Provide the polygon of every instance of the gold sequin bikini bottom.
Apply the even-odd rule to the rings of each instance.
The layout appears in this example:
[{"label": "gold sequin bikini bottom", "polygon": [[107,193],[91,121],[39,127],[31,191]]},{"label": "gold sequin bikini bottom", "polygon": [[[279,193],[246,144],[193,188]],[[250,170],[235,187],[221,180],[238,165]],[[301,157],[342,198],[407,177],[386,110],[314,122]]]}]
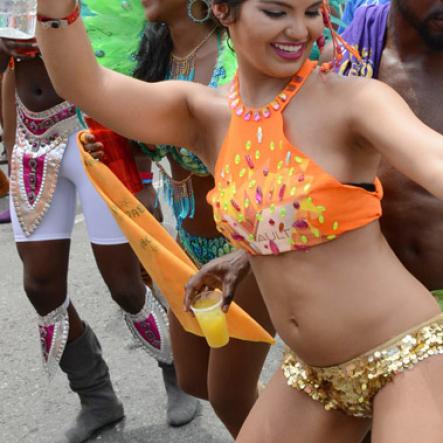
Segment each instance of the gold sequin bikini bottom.
[{"label": "gold sequin bikini bottom", "polygon": [[372,417],[373,399],[378,392],[398,374],[413,367],[423,360],[435,355],[443,354],[443,313],[412,329],[360,356],[340,365],[320,368],[307,365],[302,361],[291,351],[286,352],[282,366],[288,385],[307,394],[313,399],[321,402],[327,410],[338,410],[356,417]]}]

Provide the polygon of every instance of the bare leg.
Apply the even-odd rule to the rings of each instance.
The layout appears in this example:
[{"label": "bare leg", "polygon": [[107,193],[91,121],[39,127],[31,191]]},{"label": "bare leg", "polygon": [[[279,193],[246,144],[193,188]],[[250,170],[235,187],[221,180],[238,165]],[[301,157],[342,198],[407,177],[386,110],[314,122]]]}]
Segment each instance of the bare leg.
[{"label": "bare leg", "polygon": [[111,293],[112,298],[116,301],[123,310],[132,314],[138,313],[144,306],[146,289],[141,276],[139,262],[128,243],[115,245],[92,245],[93,252],[99,269],[102,276]]},{"label": "bare leg", "polygon": [[[108,368],[102,357],[100,345],[91,328],[85,326],[79,317],[72,304],[68,307],[69,319],[69,335],[67,344],[60,361],[60,367],[66,374],[69,380],[71,389],[79,395],[81,402],[81,409],[73,425],[66,433],[66,441],[73,443],[83,442],[101,428],[122,419],[124,414],[122,406],[115,394],[111,383]],[[67,292],[67,280],[70,240],[58,240],[55,241],[17,243],[17,247],[24,266],[24,285],[26,294],[40,316],[44,316],[64,303]]]},{"label": "bare leg", "polygon": [[[187,392],[200,397],[209,399],[216,413],[233,436],[237,435],[243,423],[257,399],[257,384],[269,347],[265,344],[246,342],[238,340],[233,340],[224,348],[217,350],[209,349],[204,339],[199,338],[185,332],[174,318],[171,322],[171,333],[179,382],[182,388]],[[274,330],[254,278],[250,276],[238,288],[235,301],[241,306],[264,327],[273,335]]]},{"label": "bare leg", "polygon": [[[23,263],[24,271],[24,289],[30,301],[39,315],[44,316],[58,307],[63,304],[67,294],[67,278],[70,244],[70,240],[57,240],[55,241],[29,242],[17,243],[17,249],[20,257]],[[68,341],[74,340],[82,334],[84,327],[74,307],[71,302],[68,310],[70,322],[70,329]]]},{"label": "bare leg", "polygon": [[[258,397],[257,384],[270,346],[263,343],[255,343],[238,340],[232,340],[228,347],[217,350],[211,350],[208,381],[209,393],[209,399],[216,413],[228,429],[234,438],[237,436],[242,426]],[[268,331],[273,335],[275,332],[254,277],[251,273],[240,285],[236,294],[236,302]]]},{"label": "bare leg", "polygon": [[[320,403],[313,400],[308,396],[288,386],[282,372],[279,368],[258,400],[247,419],[236,441],[240,443],[353,443],[359,443],[368,430],[370,424],[369,420],[350,417],[340,412],[327,412]],[[391,443],[399,440],[390,440]]]},{"label": "bare leg", "polygon": [[[145,304],[146,287],[142,277],[139,261],[129,245],[128,243],[116,245],[91,245],[100,271],[111,293],[112,297],[120,306],[123,310],[131,314],[138,314]],[[173,364],[159,364],[161,369],[168,399],[167,412],[167,422],[172,426],[181,426],[191,421],[196,415],[198,408],[198,401],[183,392],[177,385],[175,369]]]},{"label": "bare leg", "polygon": [[434,443],[441,443],[443,439],[443,356],[434,356],[420,363],[414,368],[396,376],[393,381],[384,387],[377,395],[374,402],[373,443],[407,442]]},{"label": "bare leg", "polygon": [[208,366],[210,350],[204,339],[186,332],[171,311],[169,313],[170,325],[170,329],[174,358],[177,374],[177,379],[180,387],[189,394],[205,400],[209,399],[207,382],[208,376]]}]

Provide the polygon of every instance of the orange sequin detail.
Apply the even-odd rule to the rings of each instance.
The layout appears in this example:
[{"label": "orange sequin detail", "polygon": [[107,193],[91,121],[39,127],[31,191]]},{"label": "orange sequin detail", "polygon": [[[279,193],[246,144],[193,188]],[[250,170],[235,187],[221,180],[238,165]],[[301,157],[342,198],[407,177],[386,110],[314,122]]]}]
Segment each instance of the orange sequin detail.
[{"label": "orange sequin detail", "polygon": [[214,207],[214,217],[219,231],[229,239],[234,246],[242,248],[254,255],[278,254],[293,250],[305,250],[311,247],[334,239],[346,232],[363,226],[379,218],[381,213],[382,186],[377,178],[374,183],[376,192],[370,192],[362,188],[343,184],[325,171],[299,149],[291,145],[284,135],[283,111],[316,67],[316,62],[307,61],[284,89],[272,102],[259,109],[249,109],[243,104],[239,92],[238,78],[234,81],[229,97],[230,106],[233,114],[226,138],[221,148],[214,175],[216,186],[208,195],[208,202]]}]

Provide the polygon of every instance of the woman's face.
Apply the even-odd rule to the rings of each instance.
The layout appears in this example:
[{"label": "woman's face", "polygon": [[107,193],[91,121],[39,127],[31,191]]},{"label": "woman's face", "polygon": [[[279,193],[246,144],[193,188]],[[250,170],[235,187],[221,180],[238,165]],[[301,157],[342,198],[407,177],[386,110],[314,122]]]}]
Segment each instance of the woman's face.
[{"label": "woman's face", "polygon": [[324,26],[321,10],[322,1],[310,0],[245,0],[238,9],[236,18],[229,28],[234,45],[240,61],[245,62],[253,68],[268,76],[280,78],[288,78],[298,71],[310,54],[313,44],[322,34]]},{"label": "woman's face", "polygon": [[179,11],[183,13],[186,11],[186,0],[140,0],[144,8],[146,19],[152,22],[168,22],[172,18],[177,15]]}]

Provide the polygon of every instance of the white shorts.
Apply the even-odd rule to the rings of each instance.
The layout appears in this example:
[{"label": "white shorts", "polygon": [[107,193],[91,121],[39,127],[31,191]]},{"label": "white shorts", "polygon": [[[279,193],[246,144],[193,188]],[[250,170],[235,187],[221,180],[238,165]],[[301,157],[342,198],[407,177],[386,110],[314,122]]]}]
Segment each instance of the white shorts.
[{"label": "white shorts", "polygon": [[78,193],[86,223],[90,242],[99,245],[113,245],[127,243],[127,240],[118,226],[108,208],[89,180],[83,167],[77,145],[76,134],[72,134],[69,139],[60,168],[57,186],[52,199],[51,205],[37,229],[28,237],[24,234],[18,221],[11,195],[10,202],[11,218],[15,241],[20,242],[50,241],[71,238],[76,212],[76,197]]}]

